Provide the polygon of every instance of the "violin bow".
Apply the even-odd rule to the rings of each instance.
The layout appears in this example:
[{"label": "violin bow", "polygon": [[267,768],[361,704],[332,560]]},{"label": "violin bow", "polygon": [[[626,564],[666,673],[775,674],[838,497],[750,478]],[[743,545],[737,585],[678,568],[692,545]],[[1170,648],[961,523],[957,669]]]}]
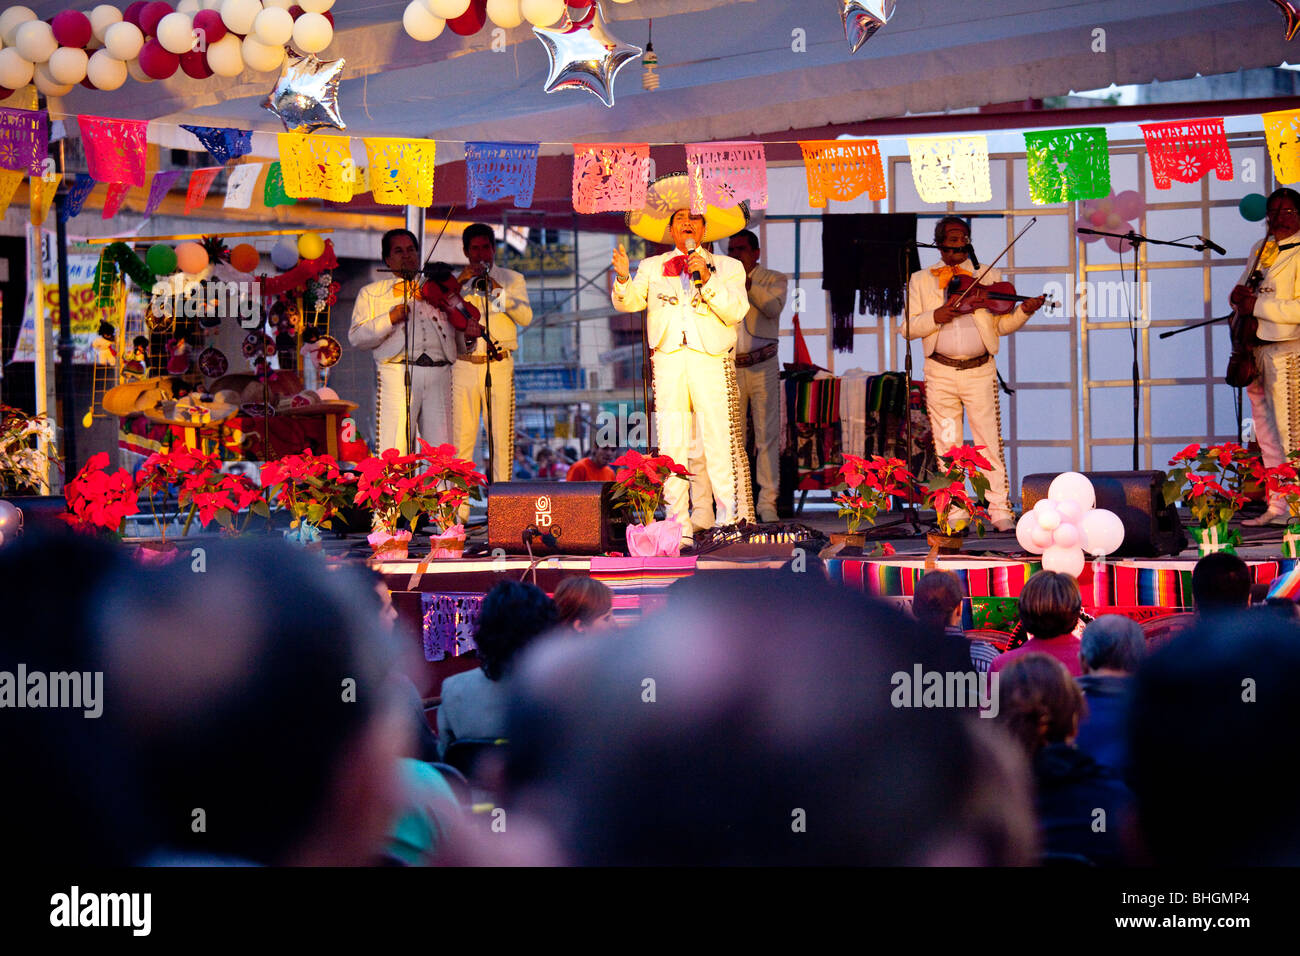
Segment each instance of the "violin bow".
[{"label": "violin bow", "polygon": [[445,232],[456,207],[455,204],[451,204],[447,215],[443,222],[439,232],[429,250],[420,273],[423,273],[423,268],[427,267],[438,244]]},{"label": "violin bow", "polygon": [[983,267],[979,274],[965,291],[961,293],[957,301],[959,305],[969,293],[977,286],[984,277],[1007,253],[1016,243],[1038,220],[1035,215],[1013,238],[994,260]]}]

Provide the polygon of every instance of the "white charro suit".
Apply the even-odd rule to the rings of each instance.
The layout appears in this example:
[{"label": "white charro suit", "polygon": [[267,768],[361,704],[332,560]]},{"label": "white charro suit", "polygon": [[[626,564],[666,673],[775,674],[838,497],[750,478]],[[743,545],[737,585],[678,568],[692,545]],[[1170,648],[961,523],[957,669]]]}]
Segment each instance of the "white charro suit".
[{"label": "white charro suit", "polygon": [[[924,371],[926,401],[937,455],[964,441],[963,409],[968,420],[974,444],[984,446],[983,454],[994,467],[988,475],[990,487],[987,495],[990,517],[994,520],[1011,516],[1008,480],[1003,449],[996,363],[1000,337],[1017,331],[1030,318],[1019,304],[1011,314],[999,315],[981,308],[968,315],[978,337],[966,336],[968,354],[948,355],[956,360],[978,357],[981,349],[991,357],[978,368],[958,370],[934,360],[943,327],[935,321],[934,312],[949,298],[931,270],[924,269],[911,274],[907,298],[911,332],[903,322],[897,331],[906,338],[922,338],[926,359]],[[986,284],[1000,281],[1000,271],[990,268],[981,281]],[[963,263],[957,268],[969,270],[969,263]]]},{"label": "white charro suit", "polygon": [[[647,311],[647,340],[651,349],[654,380],[654,411],[660,452],[683,464],[688,463],[693,411],[697,418],[719,524],[753,518],[748,462],[745,454],[734,361],[737,328],[749,308],[743,265],[737,259],[704,253],[711,266],[711,276],[699,291],[694,289],[689,274],[664,276],[664,265],[680,254],[674,251],[644,259],[628,282],[614,282],[611,302],[619,312]],[[666,482],[664,492],[667,515],[689,531],[687,480],[674,477]]]},{"label": "white charro suit", "polygon": [[[1260,262],[1263,277],[1253,312],[1259,321],[1258,337],[1266,343],[1253,349],[1260,376],[1247,387],[1255,433],[1265,467],[1272,467],[1283,462],[1288,454],[1300,447],[1300,233],[1281,240],[1281,246],[1298,245],[1278,252],[1270,263],[1271,250],[1266,250]],[[1268,502],[1278,512],[1286,509],[1283,498]],[[1258,249],[1258,244],[1251,251],[1252,263]],[[1246,282],[1248,275],[1242,275],[1241,284]]]},{"label": "white charro suit", "polygon": [[[394,447],[403,455],[415,450],[407,448],[407,414],[415,416],[416,435],[435,446],[452,441],[452,369],[463,340],[440,310],[419,299],[404,299],[400,279],[385,279],[365,285],[357,294],[348,339],[352,346],[372,351],[377,367],[376,432],[377,454]],[[389,310],[407,300],[411,312],[407,322],[393,326]],[[426,354],[436,367],[403,364],[409,327],[412,361]],[[411,389],[409,408],[405,388],[405,372],[409,366]]]}]

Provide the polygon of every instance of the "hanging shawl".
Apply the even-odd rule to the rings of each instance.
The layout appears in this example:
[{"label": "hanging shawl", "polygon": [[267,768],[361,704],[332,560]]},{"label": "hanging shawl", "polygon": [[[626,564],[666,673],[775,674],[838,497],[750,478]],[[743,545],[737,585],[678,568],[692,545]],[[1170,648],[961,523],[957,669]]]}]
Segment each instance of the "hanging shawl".
[{"label": "hanging shawl", "polygon": [[903,312],[905,289],[910,275],[921,267],[916,249],[917,214],[830,214],[822,216],[823,288],[830,291],[833,326],[833,347],[837,352],[853,351],[853,319],[855,294],[858,301],[857,314],[898,315]]}]

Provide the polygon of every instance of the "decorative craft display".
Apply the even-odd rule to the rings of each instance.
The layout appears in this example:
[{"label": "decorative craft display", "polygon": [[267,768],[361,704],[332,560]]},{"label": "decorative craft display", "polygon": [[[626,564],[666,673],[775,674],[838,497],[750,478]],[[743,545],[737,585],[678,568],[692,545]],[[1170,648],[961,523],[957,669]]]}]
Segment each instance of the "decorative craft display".
[{"label": "decorative craft display", "polygon": [[856,53],[866,41],[888,22],[894,13],[897,0],[837,0],[844,29],[852,53]]},{"label": "decorative craft display", "polygon": [[829,198],[839,202],[848,202],[865,193],[874,201],[886,198],[886,185],[878,140],[824,140],[800,142],[806,173],[810,208],[825,208]]},{"label": "decorative craft display", "polygon": [[278,135],[280,165],[285,195],[297,199],[316,198],[346,203],[351,200],[354,191],[348,174],[355,175],[355,167],[351,161],[347,137],[305,135],[297,133],[283,133]]},{"label": "decorative craft display", "polygon": [[747,200],[752,208],[766,209],[768,200],[765,152],[764,143],[744,141],[686,144],[687,167],[693,213],[703,214],[709,205],[725,207]]},{"label": "decorative craft display", "polygon": [[1280,183],[1287,184],[1300,181],[1300,112],[1293,110],[1282,110],[1263,114],[1262,117],[1265,134],[1275,175]]},{"label": "decorative craft display", "polygon": [[48,154],[48,115],[46,111],[0,108],[0,169],[25,172],[34,176],[42,175]]},{"label": "decorative craft display", "polygon": [[573,206],[577,212],[588,214],[639,209],[645,205],[648,182],[649,148],[648,144],[575,144],[572,189]]},{"label": "decorative craft display", "polygon": [[251,131],[228,128],[220,128],[182,124],[182,128],[192,133],[217,164],[223,165],[232,160],[248,154],[251,150]]},{"label": "decorative craft display", "polygon": [[1146,144],[1153,180],[1157,189],[1166,190],[1172,188],[1172,181],[1195,183],[1214,170],[1219,181],[1233,180],[1233,166],[1226,138],[1223,119],[1218,118],[1141,125]]},{"label": "decorative craft display", "polygon": [[[549,63],[549,73],[543,89],[549,94],[562,90],[585,90],[595,95],[608,107],[614,107],[614,80],[619,70],[629,61],[641,55],[641,48],[623,42],[608,32],[599,0],[593,0],[589,5],[574,3],[570,5],[568,19],[557,28],[534,26],[533,31],[545,48]],[[575,14],[581,17],[577,20],[572,19]]]},{"label": "decorative craft display", "polygon": [[338,111],[338,87],[345,60],[341,58],[324,62],[312,53],[302,56],[289,52],[276,85],[261,106],[279,117],[288,132],[309,133],[324,127],[333,127],[342,130],[347,128]]},{"label": "decorative craft display", "polygon": [[181,174],[181,170],[166,170],[155,173],[151,182],[149,195],[144,213],[145,217],[153,215],[162,201]]},{"label": "decorative craft display", "polygon": [[65,222],[77,216],[81,213],[85,202],[96,183],[94,178],[87,174],[79,173],[67,193],[59,216]]},{"label": "decorative craft display", "polygon": [[54,172],[49,177],[43,176],[33,176],[29,178],[30,208],[30,219],[33,225],[41,226],[47,217],[57,191],[63,180],[64,176],[63,172]]},{"label": "decorative craft display", "polygon": [[113,183],[108,185],[101,219],[107,220],[113,218],[119,210],[124,199],[131,187],[129,183]]},{"label": "decorative craft display", "polygon": [[497,201],[513,196],[515,208],[527,208],[531,206],[536,179],[536,169],[539,144],[490,142],[472,142],[465,145],[467,173],[467,207],[474,208],[480,200]]},{"label": "decorative craft display", "polygon": [[250,204],[256,183],[264,164],[260,162],[239,165],[231,169],[227,182],[225,198],[223,204],[224,208],[248,209]]},{"label": "decorative craft display", "polygon": [[372,137],[363,140],[367,152],[370,184],[375,203],[427,207],[432,204],[435,169],[436,143],[432,140]]},{"label": "decorative craft display", "polygon": [[992,196],[988,157],[987,138],[981,135],[959,137],[911,138],[907,140],[914,184],[922,201],[929,203],[945,203],[950,202],[975,203],[991,201]]},{"label": "decorative craft display", "polygon": [[285,186],[281,163],[276,161],[271,163],[265,180],[263,200],[265,206],[270,207],[296,204],[296,200],[288,196],[285,190]]},{"label": "decorative craft display", "polygon": [[79,114],[78,119],[90,175],[100,183],[126,182],[136,186],[144,187],[146,172],[146,141],[147,121],[106,118]]},{"label": "decorative craft display", "polygon": [[1104,197],[1110,192],[1111,186],[1107,136],[1104,127],[1093,127],[1025,133],[1025,142],[1029,194],[1034,204],[1047,204]]},{"label": "decorative craft display", "polygon": [[222,167],[208,167],[194,170],[191,174],[186,199],[184,212],[188,214],[194,209],[202,206],[210,188],[217,175],[222,171]]}]

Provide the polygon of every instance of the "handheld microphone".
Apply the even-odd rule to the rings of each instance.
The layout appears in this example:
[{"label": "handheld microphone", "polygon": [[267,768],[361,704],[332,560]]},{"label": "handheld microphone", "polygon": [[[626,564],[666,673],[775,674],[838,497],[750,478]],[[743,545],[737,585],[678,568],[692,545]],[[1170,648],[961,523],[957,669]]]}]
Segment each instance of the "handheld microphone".
[{"label": "handheld microphone", "polygon": [[1222,247],[1202,235],[1198,237],[1204,244],[1204,245],[1216,253],[1222,256],[1226,256],[1227,254],[1226,250]]},{"label": "handheld microphone", "polygon": [[[685,240],[685,249],[688,255],[694,252],[697,248],[697,244],[692,236],[687,236]],[[699,270],[691,270],[691,277],[694,288],[699,289],[702,285],[702,278]]]},{"label": "handheld microphone", "polygon": [[964,249],[974,269],[981,269],[980,265],[974,249],[972,245],[967,244]]}]

